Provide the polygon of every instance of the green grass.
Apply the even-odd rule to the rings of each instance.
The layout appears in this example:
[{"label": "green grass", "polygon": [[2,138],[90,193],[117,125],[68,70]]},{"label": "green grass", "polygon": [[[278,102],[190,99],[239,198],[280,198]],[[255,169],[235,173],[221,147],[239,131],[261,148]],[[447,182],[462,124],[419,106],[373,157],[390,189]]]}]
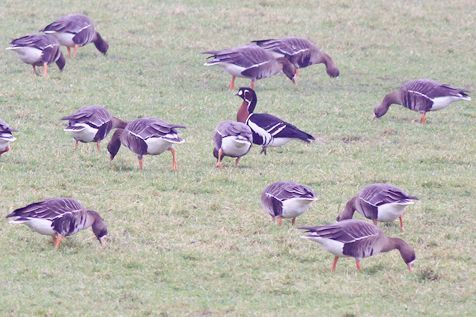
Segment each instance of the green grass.
[{"label": "green grass", "polygon": [[[475,112],[473,103],[455,103],[448,108],[428,115],[427,127],[413,122],[419,115],[395,105],[381,120],[371,121],[372,110],[385,94],[409,79],[425,77],[476,90],[476,60],[474,56],[476,6],[473,1],[370,1],[350,3],[346,1],[244,1],[133,1],[130,5],[115,1],[88,2],[71,0],[68,5],[49,0],[31,2],[6,0],[0,11],[0,42],[5,48],[11,39],[38,30],[57,17],[70,12],[89,13],[111,48],[106,59],[91,45],[80,49],[76,60],[68,60],[63,74],[53,64],[49,80],[33,76],[29,66],[21,63],[13,53],[0,49],[0,117],[19,129],[13,150],[0,158],[0,207],[3,213],[47,197],[72,196],[100,213],[109,224],[110,244],[102,249],[88,230],[67,239],[58,252],[53,249],[48,238],[34,233],[24,226],[1,225],[0,316],[107,316],[111,315],[160,316],[414,316],[476,316],[475,215]],[[292,143],[261,156],[256,146],[237,169],[228,158],[222,171],[214,168],[211,137],[218,122],[234,118],[241,100],[226,89],[230,77],[219,69],[206,68],[200,51],[236,46],[254,39],[295,35],[312,39],[333,57],[342,72],[338,80],[329,79],[320,65],[303,69],[296,88],[283,75],[257,82],[258,111],[273,113],[326,140],[325,144]],[[309,212],[297,219],[297,225],[331,223],[349,198],[368,182],[391,182],[422,199],[407,211],[405,233],[400,233],[396,222],[382,227],[388,235],[402,237],[416,249],[417,258],[414,274],[409,274],[397,251],[363,260],[363,272],[356,272],[353,259],[341,259],[334,274],[329,272],[332,256],[311,242],[300,239],[300,233],[287,223],[277,228],[260,207],[259,196],[265,185],[278,180],[293,180],[312,186],[320,197]],[[177,146],[179,172],[172,173],[170,153],[145,158],[145,171],[139,173],[135,156],[123,147],[111,165],[104,144],[99,154],[91,143],[73,152],[73,140],[63,132],[60,118],[87,104],[104,104],[116,115],[127,120],[142,116],[155,116],[174,123],[186,124],[185,144]],[[238,80],[239,85],[248,85],[248,81]]]}]

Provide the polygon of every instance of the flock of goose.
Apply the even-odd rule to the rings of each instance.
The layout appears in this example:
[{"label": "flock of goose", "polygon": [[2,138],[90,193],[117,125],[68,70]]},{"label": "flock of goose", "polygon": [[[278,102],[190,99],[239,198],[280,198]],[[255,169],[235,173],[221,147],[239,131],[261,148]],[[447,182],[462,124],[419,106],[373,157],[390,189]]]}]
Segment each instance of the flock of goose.
[{"label": "flock of goose", "polygon": [[[324,64],[329,77],[339,77],[339,71],[331,57],[306,39],[291,38],[260,40],[235,48],[203,52],[209,56],[205,65],[219,65],[232,76],[229,88],[234,90],[236,76],[251,79],[250,87],[241,87],[236,94],[243,101],[237,112],[237,121],[228,120],[220,123],[215,130],[213,155],[216,159],[216,168],[222,168],[224,156],[235,158],[237,166],[241,158],[249,152],[253,144],[261,146],[265,155],[268,147],[282,146],[292,140],[311,142],[316,138],[272,114],[254,112],[257,105],[256,81],[282,72],[294,83],[299,69],[315,64]],[[391,222],[399,218],[402,232],[404,208],[419,199],[391,184],[372,184],[365,187],[348,201],[343,211],[337,217],[335,224],[300,228],[306,233],[303,237],[317,242],[335,256],[332,266],[334,272],[339,257],[354,257],[359,271],[362,258],[397,249],[411,272],[416,255],[413,249],[403,240],[386,236],[377,226],[377,222]],[[186,126],[168,123],[156,118],[141,118],[126,122],[112,115],[104,106],[87,106],[62,119],[68,122],[65,131],[71,133],[77,147],[79,143],[96,142],[98,151],[101,143],[111,131],[115,130],[107,147],[111,160],[115,157],[122,144],[138,156],[139,169],[143,170],[143,155],[158,155],[169,150],[172,155],[172,169],[177,170],[176,150],[173,145],[183,143],[185,139],[179,138],[179,130]],[[38,75],[36,67],[43,66],[43,77],[48,77],[48,65],[55,62],[62,71],[66,63],[59,47],[65,45],[70,58],[72,48],[74,58],[79,47],[92,42],[101,53],[106,54],[109,46],[97,31],[89,18],[81,14],[72,14],[60,18],[41,30],[41,34],[29,35],[13,40],[7,49],[14,51],[23,62],[32,65],[34,73]],[[101,244],[107,234],[107,225],[96,211],[90,210],[74,199],[64,198],[53,198],[29,204],[10,213],[11,223],[23,223],[38,233],[52,236],[55,247],[59,247],[63,238],[90,227]],[[382,117],[393,103],[421,113],[421,123],[425,125],[427,112],[441,109],[458,100],[470,100],[467,90],[456,88],[427,79],[419,79],[406,82],[397,90],[386,95],[380,105],[373,110],[376,118]],[[307,186],[292,182],[284,181],[271,184],[264,189],[261,198],[263,208],[280,225],[283,218],[291,219],[293,226],[297,217],[307,210],[316,198],[314,191]],[[9,144],[15,140],[13,134],[16,130],[0,119],[0,156],[10,150]],[[374,223],[352,219],[355,210]]]}]

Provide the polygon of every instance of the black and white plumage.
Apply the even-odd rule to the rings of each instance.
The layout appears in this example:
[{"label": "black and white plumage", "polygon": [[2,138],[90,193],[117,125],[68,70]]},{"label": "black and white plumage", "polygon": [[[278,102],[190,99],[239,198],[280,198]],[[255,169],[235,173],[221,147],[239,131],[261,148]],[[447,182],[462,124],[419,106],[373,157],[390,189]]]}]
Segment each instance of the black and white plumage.
[{"label": "black and white plumage", "polygon": [[176,154],[173,144],[180,144],[186,141],[178,136],[179,133],[177,129],[186,127],[185,126],[176,124],[171,124],[156,118],[141,118],[128,122],[124,129],[117,129],[113,135],[108,145],[108,150],[111,156],[112,161],[119,150],[121,144],[125,146],[138,155],[139,163],[139,167],[142,171],[143,165],[143,155],[157,155],[169,150],[172,154],[172,169],[175,171],[177,167]]},{"label": "black and white plumage", "polygon": [[245,123],[250,127],[253,133],[253,143],[262,146],[262,152],[266,153],[267,146],[276,147],[281,146],[294,139],[300,140],[309,143],[316,139],[313,136],[299,129],[295,126],[273,115],[265,113],[254,113],[257,102],[257,97],[255,91],[250,88],[241,87],[236,95],[243,99],[243,102],[237,113],[237,121]]},{"label": "black and white plumage", "polygon": [[79,109],[74,113],[68,116],[63,117],[62,120],[67,120],[68,124],[64,131],[70,133],[76,141],[76,148],[79,142],[85,143],[96,142],[99,151],[99,144],[108,134],[112,129],[119,128],[124,128],[126,124],[125,122],[117,118],[113,117],[109,111],[105,107],[96,105],[91,105]]},{"label": "black and white plumage", "polygon": [[101,217],[96,211],[88,210],[79,202],[73,199],[67,198],[53,198],[33,203],[21,208],[15,210],[6,216],[11,219],[9,223],[16,224],[25,224],[34,231],[43,235],[48,235],[53,236],[56,249],[58,248],[63,237],[69,236],[87,228],[92,227],[93,232],[101,244],[103,239],[107,234],[107,225]]},{"label": "black and white plumage", "polygon": [[213,155],[217,160],[216,167],[221,167],[222,163],[221,162],[224,156],[236,158],[236,165],[238,166],[240,158],[245,155],[250,151],[253,140],[251,129],[245,124],[241,122],[227,120],[222,122],[216,127],[214,137],[214,146]]},{"label": "black and white plumage", "polygon": [[60,45],[56,38],[50,35],[40,34],[36,35],[28,35],[12,40],[7,50],[13,50],[24,63],[32,65],[35,74],[37,74],[36,70],[36,66],[44,66],[43,73],[46,78],[48,72],[48,65],[52,63],[56,63],[59,69],[62,71],[65,65],[65,60],[60,50]]},{"label": "black and white plumage", "polygon": [[276,217],[278,224],[281,224],[283,218],[291,218],[293,226],[297,217],[309,209],[311,203],[317,199],[317,198],[314,192],[310,187],[290,181],[280,181],[268,185],[261,194],[261,203],[266,212],[271,216],[274,221]]},{"label": "black and white plumage", "polygon": [[105,55],[109,47],[108,43],[101,37],[100,33],[95,30],[94,24],[90,18],[82,14],[70,14],[59,18],[39,31],[53,35],[58,40],[60,44],[67,47],[68,55],[70,57],[70,48],[74,47],[74,57],[76,56],[77,48],[93,42],[98,50]]},{"label": "black and white plumage", "polygon": [[334,62],[330,56],[321,50],[312,42],[306,39],[294,37],[287,37],[289,38],[275,39],[257,40],[252,42],[261,47],[273,53],[276,58],[280,57],[284,57],[290,61],[296,68],[304,68],[316,64],[322,63],[325,65],[327,74],[331,77],[338,77],[340,73]]},{"label": "black and white plumage", "polygon": [[272,76],[282,71],[290,80],[294,82],[294,77],[296,73],[296,67],[284,58],[276,58],[269,52],[255,45],[249,45],[240,47],[216,51],[208,51],[203,53],[210,55],[205,66],[218,65],[223,67],[225,71],[232,75],[232,79],[229,87],[232,91],[234,88],[234,82],[236,77],[243,77],[251,80],[251,87],[254,89],[255,81]]},{"label": "black and white plumage", "polygon": [[10,151],[10,143],[15,141],[17,139],[13,136],[12,132],[18,131],[17,130],[8,125],[8,124],[1,119],[0,120],[0,156],[5,153],[9,151]]},{"label": "black and white plumage", "polygon": [[332,265],[331,271],[335,271],[338,258],[343,256],[355,258],[357,269],[360,270],[360,259],[372,256],[397,249],[400,253],[409,270],[412,271],[413,263],[416,259],[415,252],[406,242],[398,238],[387,237],[377,226],[363,221],[350,219],[328,225],[311,227],[302,227],[298,229],[305,230],[305,235],[301,237],[318,243],[329,252],[335,255],[334,261]]},{"label": "black and white plumage", "polygon": [[391,184],[377,183],[365,187],[354,197],[348,201],[343,211],[337,216],[337,221],[351,219],[355,211],[357,211],[367,218],[373,220],[375,224],[379,221],[386,222],[391,222],[398,218],[400,219],[400,227],[403,232],[403,215],[406,207],[414,203],[419,198],[406,193],[401,189]]},{"label": "black and white plumage", "polygon": [[460,88],[456,88],[446,84],[442,84],[433,80],[427,79],[419,79],[406,82],[401,86],[399,90],[394,91],[385,96],[381,104],[374,109],[375,118],[379,118],[386,114],[389,108],[393,104],[399,104],[411,110],[422,113],[421,123],[426,123],[426,112],[439,110],[447,107],[450,103],[461,100],[471,101],[471,99],[467,90]]}]

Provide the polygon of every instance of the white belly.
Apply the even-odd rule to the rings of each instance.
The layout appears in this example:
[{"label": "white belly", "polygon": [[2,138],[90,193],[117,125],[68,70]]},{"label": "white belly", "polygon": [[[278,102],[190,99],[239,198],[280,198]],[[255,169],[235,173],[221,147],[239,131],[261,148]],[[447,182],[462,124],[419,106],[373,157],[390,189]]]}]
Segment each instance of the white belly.
[{"label": "white belly", "polygon": [[238,139],[234,136],[230,136],[222,139],[222,145],[221,147],[226,156],[227,155],[235,157],[240,157],[246,154],[249,150],[251,146],[251,142],[247,140]]},{"label": "white belly", "polygon": [[272,138],[274,139],[270,142],[269,146],[276,147],[278,147],[284,145],[292,140],[291,138]]},{"label": "white belly", "polygon": [[298,216],[305,212],[305,211],[309,209],[310,205],[314,200],[313,199],[293,198],[291,199],[285,200],[283,203],[283,212],[282,214],[283,218],[293,218]]},{"label": "white belly", "polygon": [[0,152],[6,150],[9,146],[10,143],[16,140],[16,139],[13,135],[9,134],[0,134]]},{"label": "white belly", "polygon": [[329,252],[335,255],[340,257],[344,256],[343,251],[344,244],[341,242],[326,238],[318,237],[309,237],[303,236],[304,238],[312,240],[317,242],[325,249]]},{"label": "white belly", "polygon": [[87,124],[83,123],[78,123],[74,125],[77,127],[81,127],[82,129],[80,130],[76,130],[65,128],[64,131],[71,133],[74,139],[83,142],[87,143],[88,142],[92,142],[98,131],[98,129],[92,127]]},{"label": "white belly", "polygon": [[413,202],[410,202],[406,203],[395,203],[385,204],[378,207],[378,216],[377,221],[389,222],[393,221],[402,215],[403,215],[405,207],[411,204],[413,204]]},{"label": "white belly", "polygon": [[153,155],[157,155],[162,153],[167,150],[171,147],[173,143],[169,141],[165,140],[161,138],[150,138],[146,140],[145,141],[147,145],[147,154]]},{"label": "white belly", "polygon": [[0,141],[0,152],[2,152],[6,150],[9,146],[9,142],[3,142],[1,139]]},{"label": "white belly", "polygon": [[29,219],[28,221],[24,222],[24,223],[34,231],[40,234],[45,235],[53,235],[56,233],[55,232],[51,226],[52,222],[50,220],[40,219]]},{"label": "white belly", "polygon": [[60,44],[64,46],[73,47],[75,44],[73,40],[73,37],[76,35],[71,33],[66,33],[50,31],[51,32],[45,32],[45,33],[53,35],[57,39]]},{"label": "white belly", "polygon": [[42,51],[36,48],[30,47],[13,47],[15,48],[10,48],[10,49],[15,51],[21,60],[25,63],[30,64],[34,64],[40,62],[42,58]]}]

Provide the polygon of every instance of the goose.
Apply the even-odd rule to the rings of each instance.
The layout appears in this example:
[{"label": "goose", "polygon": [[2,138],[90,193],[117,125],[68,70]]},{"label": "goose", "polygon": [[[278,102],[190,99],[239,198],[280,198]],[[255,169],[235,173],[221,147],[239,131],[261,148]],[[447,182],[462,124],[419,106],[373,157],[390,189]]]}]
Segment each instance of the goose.
[{"label": "goose", "polygon": [[372,220],[375,225],[378,221],[387,222],[391,222],[398,218],[400,221],[400,230],[404,232],[403,217],[405,207],[414,203],[419,198],[407,194],[401,189],[391,184],[377,183],[375,184],[371,184],[365,187],[355,196],[348,201],[344,209],[337,217],[337,221],[352,219],[354,212],[357,211],[367,218]]},{"label": "goose", "polygon": [[273,53],[276,58],[284,57],[290,61],[297,69],[307,67],[316,64],[324,64],[328,75],[333,78],[338,77],[340,73],[333,60],[330,56],[321,50],[313,43],[307,39],[294,37],[286,37],[288,38],[257,40],[251,42]]},{"label": "goose", "polygon": [[383,252],[398,250],[409,271],[413,272],[413,265],[416,258],[414,249],[403,240],[399,238],[388,237],[375,225],[359,220],[350,219],[332,224],[312,227],[312,226],[298,228],[305,231],[305,235],[301,237],[319,243],[322,247],[335,256],[332,264],[331,271],[335,272],[337,262],[339,258],[344,256],[356,258],[356,268],[360,271],[361,267],[360,262],[362,258],[373,256]]},{"label": "goose", "polygon": [[273,115],[265,113],[253,113],[257,104],[257,95],[253,89],[245,87],[241,87],[238,91],[236,95],[243,99],[243,102],[238,111],[237,116],[237,121],[245,123],[251,128],[253,135],[253,143],[262,146],[262,153],[266,154],[267,146],[276,147],[284,145],[294,139],[303,141],[309,143],[316,139],[313,136],[299,129],[293,125]]},{"label": "goose", "polygon": [[209,54],[208,61],[204,66],[219,65],[232,76],[229,87],[230,91],[235,89],[235,77],[243,77],[251,80],[250,87],[254,90],[256,80],[272,76],[282,71],[291,81],[295,82],[294,78],[296,73],[296,68],[287,59],[282,57],[278,58],[274,58],[272,54],[256,45],[247,45],[240,47],[222,50],[202,52],[204,54]]},{"label": "goose", "polygon": [[272,217],[273,221],[277,218],[277,224],[281,226],[283,218],[292,218],[292,225],[294,225],[296,218],[309,209],[311,203],[317,199],[317,198],[314,192],[310,187],[290,181],[280,181],[268,185],[261,194],[261,203],[265,211]]},{"label": "goose", "polygon": [[122,144],[138,155],[139,165],[139,169],[143,170],[143,155],[157,155],[167,150],[171,152],[172,156],[172,167],[173,171],[177,171],[176,151],[173,147],[174,144],[180,144],[186,141],[178,136],[177,128],[186,128],[183,125],[171,124],[156,118],[140,118],[130,122],[122,129],[117,129],[114,133],[107,147],[110,154],[111,161],[113,160],[120,148]]},{"label": "goose", "polygon": [[67,54],[69,58],[71,49],[73,47],[73,57],[76,57],[78,48],[86,45],[92,42],[102,54],[106,55],[109,47],[108,43],[101,37],[100,33],[96,31],[92,20],[88,17],[82,14],[70,14],[57,19],[39,31],[46,34],[50,34],[57,38],[60,44],[67,47]]},{"label": "goose", "polygon": [[92,142],[96,142],[97,150],[100,151],[100,143],[108,134],[112,129],[121,128],[123,129],[126,125],[126,123],[120,119],[113,117],[105,107],[97,105],[89,105],[81,108],[71,115],[63,117],[62,120],[67,120],[68,122],[67,126],[63,131],[71,133],[71,134],[75,140],[75,149],[77,149],[79,142],[85,143]]},{"label": "goose", "polygon": [[252,143],[252,131],[247,125],[241,122],[227,120],[222,122],[216,127],[214,137],[214,145],[213,154],[216,159],[217,157],[216,168],[222,168],[222,160],[224,156],[227,156],[236,158],[235,165],[238,166],[240,159],[250,151]]},{"label": "goose", "polygon": [[421,114],[420,124],[426,124],[426,113],[430,111],[436,111],[447,107],[450,103],[461,100],[471,101],[468,90],[452,87],[446,84],[442,84],[436,81],[429,79],[418,79],[405,82],[399,89],[386,95],[380,105],[377,106],[374,110],[375,118],[379,118],[386,114],[389,108],[393,104],[397,104],[414,111],[422,113]]},{"label": "goose", "polygon": [[0,156],[5,153],[11,150],[10,143],[15,141],[16,139],[12,134],[12,132],[18,131],[17,130],[11,127],[5,122],[1,119],[0,120]]},{"label": "goose", "polygon": [[38,75],[36,68],[36,66],[43,66],[43,76],[48,77],[48,65],[54,62],[62,72],[65,65],[65,60],[60,50],[60,45],[57,40],[53,36],[42,34],[37,35],[29,35],[18,38],[11,41],[10,46],[5,49],[14,51],[24,63],[32,65],[34,74]]},{"label": "goose", "polygon": [[15,210],[5,217],[11,218],[10,223],[15,224],[25,224],[35,232],[44,235],[49,235],[53,237],[54,248],[58,249],[63,238],[74,234],[81,230],[91,227],[93,232],[100,243],[104,243],[104,238],[108,233],[106,224],[99,214],[95,211],[86,209],[79,201],[69,198],[52,198],[41,201],[32,203],[24,207]]}]

